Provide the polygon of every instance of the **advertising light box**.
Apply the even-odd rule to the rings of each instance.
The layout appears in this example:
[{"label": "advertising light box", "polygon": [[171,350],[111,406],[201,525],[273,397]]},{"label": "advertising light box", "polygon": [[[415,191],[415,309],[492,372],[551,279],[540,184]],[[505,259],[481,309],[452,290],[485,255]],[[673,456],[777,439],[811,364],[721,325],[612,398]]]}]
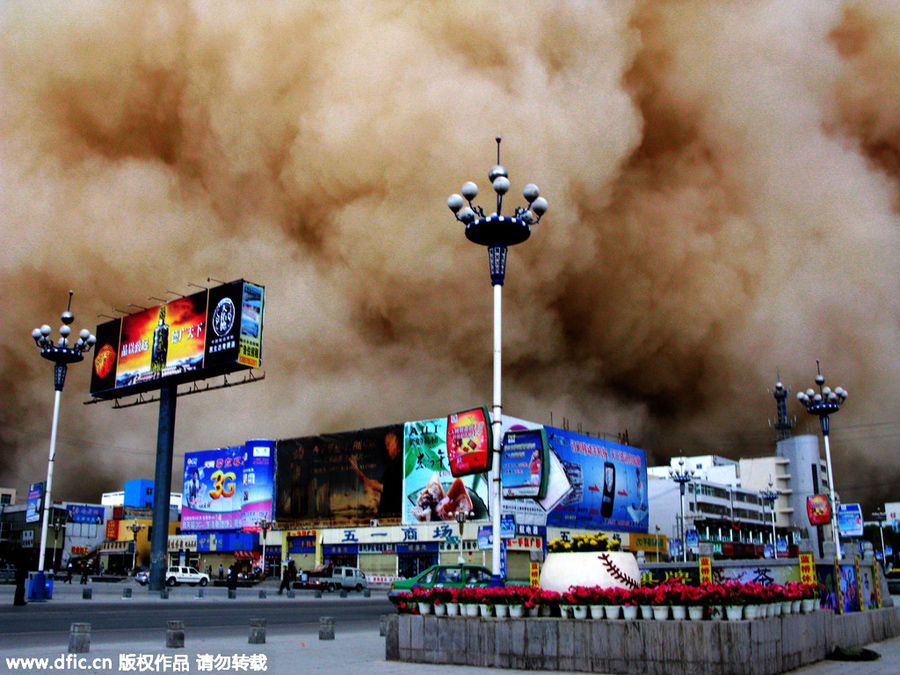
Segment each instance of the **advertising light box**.
[{"label": "advertising light box", "polygon": [[530,498],[541,499],[546,496],[548,470],[546,433],[542,428],[533,430],[511,431],[504,435],[501,453],[501,473],[502,496],[506,498]]},{"label": "advertising light box", "polygon": [[831,516],[829,503],[827,495],[821,495],[807,496],[807,514],[811,525],[820,525],[830,523]]},{"label": "advertising light box", "polygon": [[158,389],[164,386],[203,379],[261,365],[264,298],[264,287],[239,280],[187,296],[99,325],[96,331],[97,341],[92,371],[90,395],[100,398],[116,398]]},{"label": "advertising light box", "polygon": [[452,414],[447,417],[447,449],[450,473],[454,478],[488,471],[492,468],[493,440],[490,417],[486,408],[482,407]]}]

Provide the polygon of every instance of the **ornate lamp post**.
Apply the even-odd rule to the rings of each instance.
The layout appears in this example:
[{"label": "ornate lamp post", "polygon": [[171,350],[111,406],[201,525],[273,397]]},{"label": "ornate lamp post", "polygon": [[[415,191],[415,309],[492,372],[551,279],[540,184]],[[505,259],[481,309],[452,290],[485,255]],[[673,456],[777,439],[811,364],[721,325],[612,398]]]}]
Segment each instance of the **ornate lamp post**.
[{"label": "ornate lamp post", "polygon": [[458,221],[465,225],[465,235],[472,242],[487,247],[493,293],[494,318],[493,323],[493,406],[492,415],[494,456],[492,461],[490,508],[492,519],[493,542],[492,547],[492,573],[495,581],[500,579],[501,557],[500,525],[501,493],[500,487],[501,413],[501,336],[502,312],[501,293],[505,275],[508,247],[526,241],[531,233],[531,226],[538,223],[548,207],[547,200],[541,197],[538,187],[533,184],[526,185],[522,193],[529,207],[516,207],[512,217],[501,215],[502,200],[510,186],[507,170],[500,164],[500,147],[501,137],[497,136],[497,163],[490,171],[488,177],[497,196],[496,211],[486,216],[482,208],[471,203],[478,193],[476,183],[469,181],[462,186],[462,195],[453,194],[448,198],[447,205]]},{"label": "ornate lamp post", "polygon": [[762,499],[765,500],[769,507],[771,514],[772,522],[773,544],[773,558],[777,558],[777,546],[776,523],[775,511],[774,506],[779,494],[774,488],[771,476],[768,486],[768,490],[762,490],[759,494]]},{"label": "ornate lamp post", "polygon": [[44,565],[52,492],[52,482],[61,392],[64,387],[68,364],[83,361],[83,354],[91,349],[97,338],[86,329],[82,329],[75,344],[70,346],[69,336],[71,332],[70,324],[74,323],[74,316],[70,310],[73,291],[69,291],[68,309],[61,314],[62,325],[59,330],[61,338],[55,344],[50,338],[52,331],[51,327],[45,324],[33,330],[31,335],[41,352],[42,357],[54,363],[54,380],[55,394],[45,495],[44,499],[38,567],[29,599],[33,601],[45,601],[45,584]]},{"label": "ornate lamp post", "polygon": [[60,531],[65,529],[66,525],[64,521],[57,518],[55,518],[53,523],[49,526],[53,528],[54,532],[53,560],[51,566],[55,568],[56,566],[57,552],[59,535]]},{"label": "ornate lamp post", "polygon": [[263,518],[256,522],[262,533],[262,566],[263,578],[266,578],[266,537],[268,532],[275,523],[265,518]]},{"label": "ornate lamp post", "polygon": [[829,440],[829,416],[839,411],[841,404],[848,398],[848,392],[838,385],[834,390],[824,385],[826,379],[821,374],[819,361],[817,359],[817,375],[814,380],[821,390],[818,394],[811,388],[797,394],[798,399],[810,414],[818,416],[824,440],[831,504],[831,522],[835,551],[835,566],[839,563],[841,556],[839,532],[837,514],[838,506],[834,483]]},{"label": "ornate lamp post", "polygon": [[147,526],[140,523],[139,524],[135,518],[132,523],[125,527],[132,532],[133,536],[133,556],[132,573],[136,568],[136,550],[137,552],[136,540],[138,532],[145,528]]},{"label": "ornate lamp post", "polygon": [[670,470],[670,475],[671,479],[678,483],[680,488],[681,508],[681,541],[683,553],[683,562],[687,563],[687,549],[685,535],[686,530],[685,525],[685,497],[686,485],[692,481],[694,472],[689,470],[684,470],[684,459],[682,458],[678,461],[679,467],[679,471]]},{"label": "ornate lamp post", "polygon": [[459,527],[459,551],[458,560],[459,564],[464,564],[465,561],[463,553],[463,537],[464,525],[468,518],[474,517],[474,512],[467,512],[463,510],[455,512],[455,518]]},{"label": "ornate lamp post", "polygon": [[659,524],[655,526],[656,532],[656,563],[662,562],[660,560],[660,550],[659,546],[660,528]]}]

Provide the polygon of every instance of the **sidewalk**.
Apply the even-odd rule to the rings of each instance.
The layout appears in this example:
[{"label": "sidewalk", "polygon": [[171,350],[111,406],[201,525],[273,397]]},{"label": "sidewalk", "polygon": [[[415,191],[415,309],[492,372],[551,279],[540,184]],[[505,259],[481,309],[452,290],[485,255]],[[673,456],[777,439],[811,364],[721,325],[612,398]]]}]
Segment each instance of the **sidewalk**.
[{"label": "sidewalk", "polygon": [[[68,655],[68,640],[18,654],[15,650],[0,650],[0,673],[22,672],[37,675],[43,673],[79,675],[83,674],[201,672],[264,672],[274,675],[427,675],[449,674],[500,675],[505,672],[527,672],[455,666],[385,662],[385,646],[377,625],[365,630],[343,630],[336,625],[333,640],[320,640],[318,631],[299,630],[290,634],[268,631],[266,644],[248,644],[248,636],[208,638],[186,635],[184,649],[166,648],[164,634],[140,641],[122,642],[93,640],[88,654]],[[900,637],[867,647],[882,655],[877,661],[860,662],[824,661],[792,671],[792,675],[898,675],[900,671]],[[129,582],[116,584],[92,584],[92,602],[108,604],[111,612],[122,602],[122,588],[133,587],[133,602],[161,602],[158,595]],[[75,585],[55,589],[52,603],[59,605],[82,601],[82,587]],[[240,589],[237,600],[258,598],[259,589],[266,590],[269,598],[276,597],[277,582],[267,582],[253,589]],[[47,667],[11,667],[6,657],[48,658]],[[203,597],[212,602],[227,602],[227,589],[207,588]],[[175,588],[170,598],[196,596],[197,588]],[[12,598],[10,593],[0,592],[0,601]],[[77,656],[85,661],[72,661]],[[96,659],[109,659],[105,663]]]}]

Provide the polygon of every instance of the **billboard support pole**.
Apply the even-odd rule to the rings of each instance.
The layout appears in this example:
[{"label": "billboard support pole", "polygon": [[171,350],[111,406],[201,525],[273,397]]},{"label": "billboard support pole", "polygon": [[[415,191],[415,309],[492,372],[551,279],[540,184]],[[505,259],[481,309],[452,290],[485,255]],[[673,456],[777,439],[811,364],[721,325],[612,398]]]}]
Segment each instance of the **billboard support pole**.
[{"label": "billboard support pole", "polygon": [[168,542],[168,531],[173,457],[177,391],[177,385],[169,385],[160,389],[160,396],[156,464],[153,505],[153,528],[151,539],[150,571],[148,588],[152,591],[162,590],[165,581],[164,577],[167,564]]}]

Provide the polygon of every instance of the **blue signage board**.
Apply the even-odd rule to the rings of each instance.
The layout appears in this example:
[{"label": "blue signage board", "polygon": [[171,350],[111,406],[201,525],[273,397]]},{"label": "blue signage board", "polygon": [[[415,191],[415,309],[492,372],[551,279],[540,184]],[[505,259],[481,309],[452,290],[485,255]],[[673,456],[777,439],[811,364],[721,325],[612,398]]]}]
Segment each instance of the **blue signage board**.
[{"label": "blue signage board", "polygon": [[859,504],[841,504],[838,508],[838,524],[840,536],[845,537],[863,537],[863,518],[861,508]]},{"label": "blue signage board", "polygon": [[546,495],[549,470],[547,459],[547,439],[545,430],[541,429],[508,431],[504,436],[501,451],[501,487],[503,498],[527,498],[542,499]]},{"label": "blue signage board", "polygon": [[30,485],[26,505],[26,510],[25,523],[39,522],[41,519],[41,512],[43,503],[44,487],[44,482],[36,483]]}]

